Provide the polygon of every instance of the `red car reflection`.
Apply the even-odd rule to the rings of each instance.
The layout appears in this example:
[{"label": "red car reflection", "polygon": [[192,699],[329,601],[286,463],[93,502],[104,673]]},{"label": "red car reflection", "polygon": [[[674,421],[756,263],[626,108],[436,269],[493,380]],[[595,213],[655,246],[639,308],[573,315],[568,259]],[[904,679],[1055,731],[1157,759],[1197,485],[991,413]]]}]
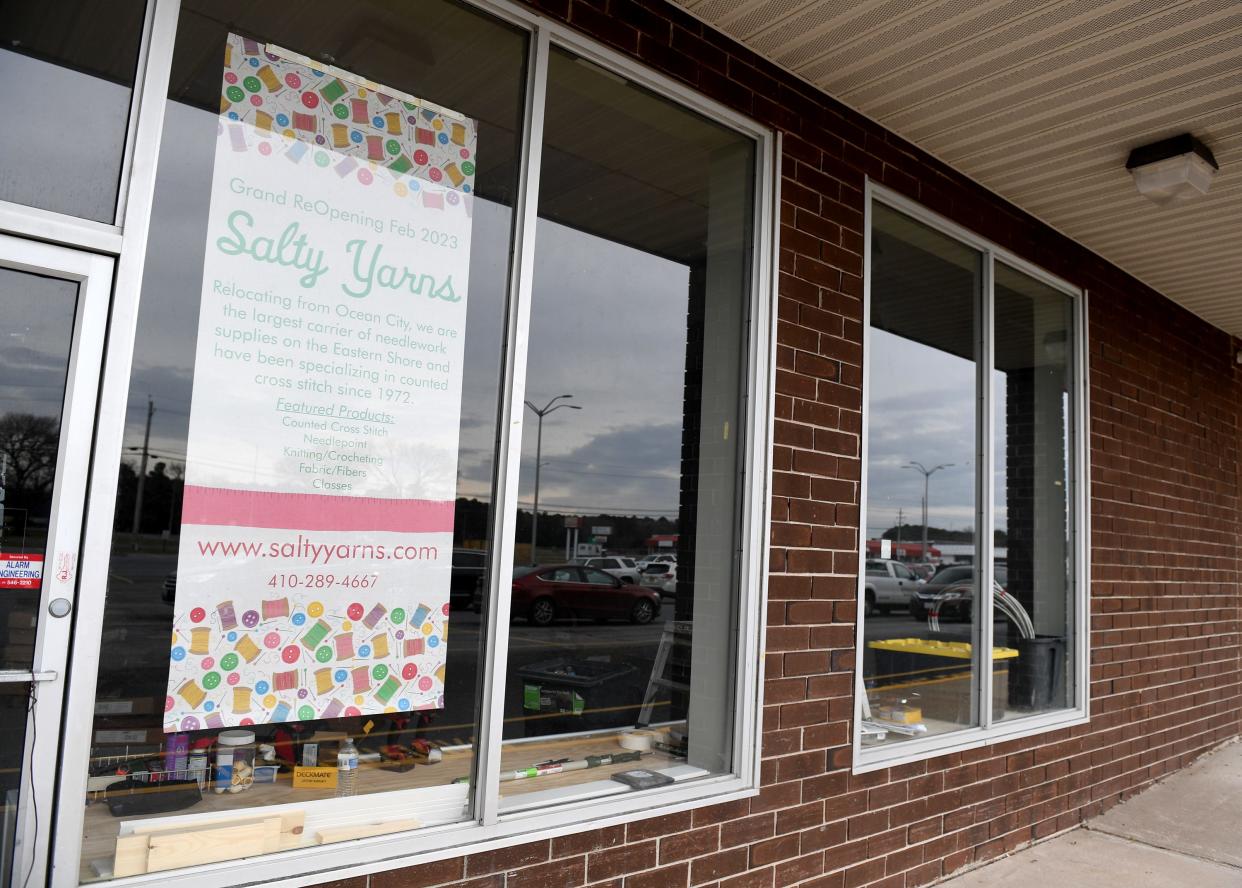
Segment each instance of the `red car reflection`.
[{"label": "red car reflection", "polygon": [[624,619],[636,624],[648,624],[658,616],[661,602],[659,593],[652,589],[622,582],[615,577],[596,569],[570,564],[560,564],[520,568],[515,570],[512,588],[512,615],[525,617],[532,625],[546,626],[563,616],[578,616],[599,620]]}]

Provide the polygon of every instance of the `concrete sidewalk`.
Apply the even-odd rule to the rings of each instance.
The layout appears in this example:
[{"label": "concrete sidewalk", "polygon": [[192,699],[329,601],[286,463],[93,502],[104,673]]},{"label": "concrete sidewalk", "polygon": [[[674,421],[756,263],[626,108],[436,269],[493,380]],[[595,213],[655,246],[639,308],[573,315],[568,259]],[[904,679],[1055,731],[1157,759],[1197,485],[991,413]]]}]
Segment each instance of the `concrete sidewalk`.
[{"label": "concrete sidewalk", "polygon": [[1200,759],[1193,765],[1080,828],[938,884],[947,888],[1048,888],[1053,885],[1068,888],[1239,888],[1242,884],[1242,743],[1234,743]]}]

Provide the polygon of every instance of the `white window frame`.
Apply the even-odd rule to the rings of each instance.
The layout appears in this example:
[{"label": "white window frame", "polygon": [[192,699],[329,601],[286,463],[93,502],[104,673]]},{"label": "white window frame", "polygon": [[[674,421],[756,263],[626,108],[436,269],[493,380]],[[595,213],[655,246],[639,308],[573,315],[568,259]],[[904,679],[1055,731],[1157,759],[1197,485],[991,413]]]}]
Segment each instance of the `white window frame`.
[{"label": "white window frame", "polygon": [[[852,772],[863,773],[1083,724],[1090,720],[1090,641],[1089,386],[1087,334],[1087,291],[1037,266],[922,205],[867,178],[864,189],[863,408],[860,448],[861,468],[859,492],[860,507],[854,716]],[[871,288],[872,209],[877,203],[902,213],[981,253],[983,292],[981,325],[983,333],[978,363],[989,370],[978,375],[982,405],[976,455],[977,524],[988,531],[976,533],[976,563],[980,565],[980,588],[991,589],[994,577],[993,545],[994,505],[994,400],[990,384],[993,350],[994,265],[998,261],[1071,297],[1073,308],[1073,403],[1070,440],[1071,480],[1070,491],[1072,577],[1075,597],[1073,612],[1074,706],[995,722],[992,711],[992,669],[982,668],[971,680],[980,725],[943,734],[870,747],[862,746],[862,705],[866,694],[863,672],[865,579],[868,475]],[[990,651],[993,645],[992,595],[979,595],[980,649]]]},{"label": "white window frame", "polygon": [[[537,809],[503,805],[499,795],[502,719],[510,605],[511,545],[494,545],[489,556],[488,626],[481,699],[481,735],[476,750],[478,779],[472,786],[473,820],[369,839],[301,848],[260,857],[113,880],[104,884],[203,887],[225,884],[309,885],[434,861],[748,797],[759,793],[764,639],[771,479],[780,168],[779,134],[537,13],[502,0],[467,0],[472,6],[529,32],[519,195],[515,207],[503,375],[493,540],[514,540],[539,176],[548,57],[552,46],[566,49],[656,94],[756,140],[750,293],[748,299],[746,371],[742,395],[745,422],[740,471],[740,528],[737,543],[738,628],[735,650],[735,714],[731,772],[643,792],[585,799]],[[67,679],[65,729],[61,736],[49,886],[77,886],[91,731],[87,730],[94,707],[116,497],[141,290],[180,0],[150,0],[145,18],[115,222],[108,225],[0,201],[0,230],[114,256],[117,264],[95,430],[75,615],[75,633]]]}]

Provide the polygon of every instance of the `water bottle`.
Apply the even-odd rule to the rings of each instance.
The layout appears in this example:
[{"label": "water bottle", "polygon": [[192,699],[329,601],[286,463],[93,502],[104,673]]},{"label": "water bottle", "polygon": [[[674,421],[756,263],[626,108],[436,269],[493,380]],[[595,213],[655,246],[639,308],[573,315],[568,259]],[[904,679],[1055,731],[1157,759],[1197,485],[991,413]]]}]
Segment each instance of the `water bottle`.
[{"label": "water bottle", "polygon": [[355,793],[355,784],[358,765],[358,752],[351,738],[345,738],[338,751],[337,761],[338,771],[337,797],[352,797]]}]

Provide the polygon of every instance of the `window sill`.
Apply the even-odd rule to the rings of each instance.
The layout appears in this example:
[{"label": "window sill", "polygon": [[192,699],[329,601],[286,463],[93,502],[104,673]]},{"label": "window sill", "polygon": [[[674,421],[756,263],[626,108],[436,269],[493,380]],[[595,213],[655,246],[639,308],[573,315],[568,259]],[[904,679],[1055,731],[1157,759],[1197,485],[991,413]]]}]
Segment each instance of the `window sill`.
[{"label": "window sill", "polygon": [[168,886],[172,888],[213,888],[222,884],[264,884],[273,888],[294,888],[396,869],[609,827],[638,819],[680,812],[758,795],[758,786],[737,776],[696,777],[679,766],[671,776],[680,781],[672,786],[644,791],[623,791],[618,795],[546,808],[507,813],[499,823],[490,826],[458,823],[326,845],[315,845],[264,856],[113,880],[107,886]]},{"label": "window sill", "polygon": [[1064,709],[1000,722],[987,729],[972,728],[933,737],[876,747],[862,748],[857,733],[854,742],[854,763],[852,773],[861,774],[948,754],[977,748],[1001,742],[1035,735],[1087,723],[1090,719],[1089,713],[1083,709]]}]

